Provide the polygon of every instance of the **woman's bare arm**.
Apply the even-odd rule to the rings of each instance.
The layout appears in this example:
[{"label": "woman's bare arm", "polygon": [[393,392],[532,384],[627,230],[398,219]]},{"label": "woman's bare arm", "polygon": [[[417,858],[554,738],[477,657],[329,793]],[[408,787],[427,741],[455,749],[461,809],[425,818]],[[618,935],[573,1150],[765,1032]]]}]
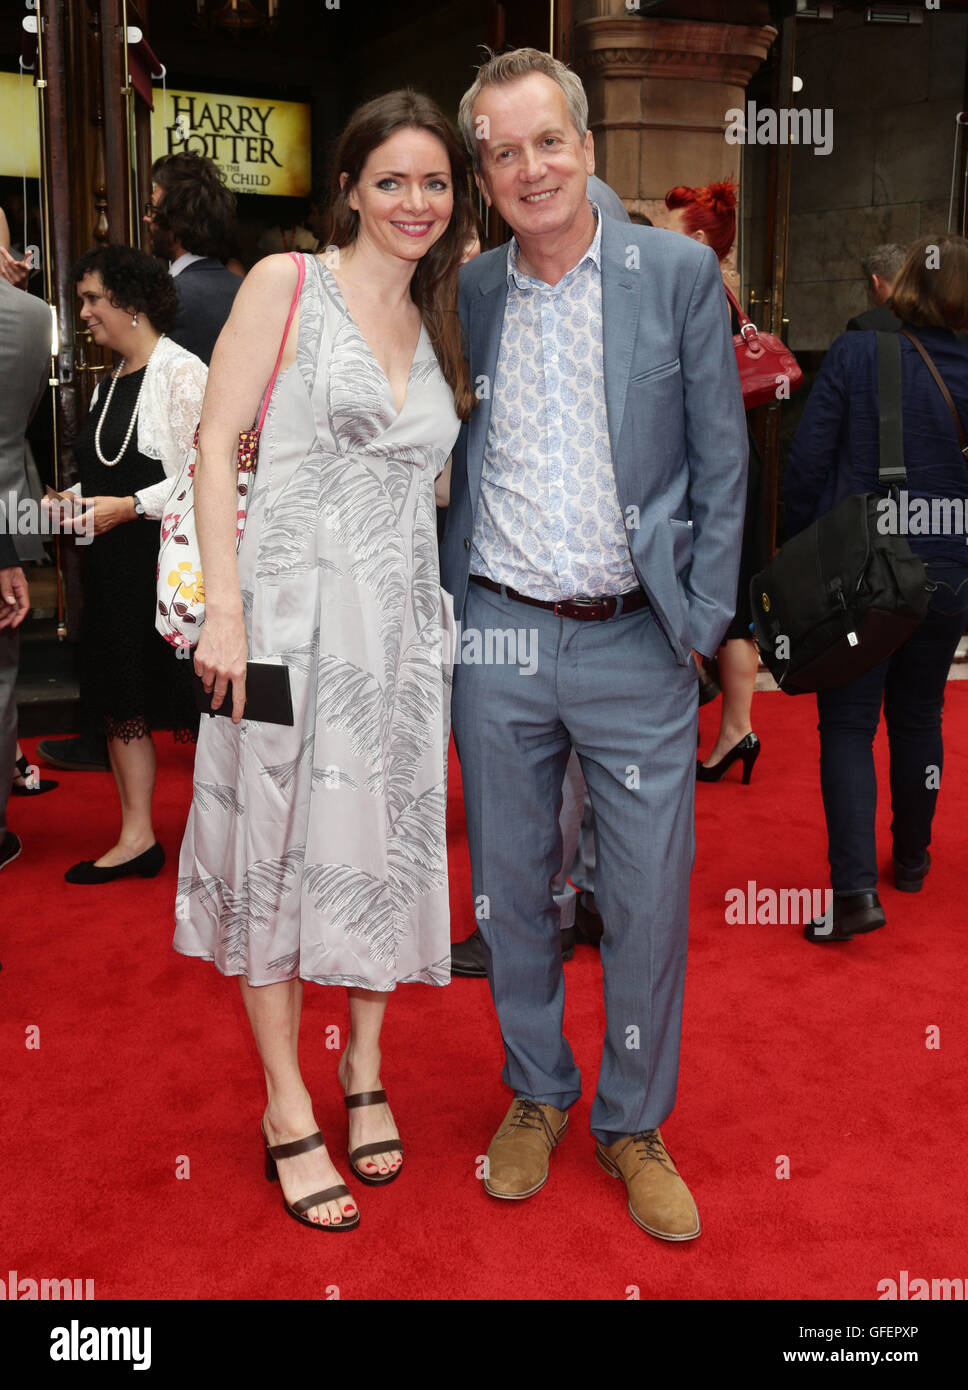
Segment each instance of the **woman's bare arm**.
[{"label": "woman's bare arm", "polygon": [[[239,432],[252,427],[273,368],[297,281],[297,266],[289,255],[273,255],[259,262],[243,281],[213,353],[202,410],[194,485],[196,522],[205,588],[206,618],[195,656],[195,669],[213,693],[213,708],[220,708],[228,681],[233,685],[233,721],[242,719],[247,648],[236,556],[237,480],[237,449]],[[298,308],[281,362],[280,372],[296,358]]]},{"label": "woman's bare arm", "polygon": [[449,455],[443,469],[435,481],[435,499],[437,507],[443,508],[449,506],[452,462],[452,455]]}]

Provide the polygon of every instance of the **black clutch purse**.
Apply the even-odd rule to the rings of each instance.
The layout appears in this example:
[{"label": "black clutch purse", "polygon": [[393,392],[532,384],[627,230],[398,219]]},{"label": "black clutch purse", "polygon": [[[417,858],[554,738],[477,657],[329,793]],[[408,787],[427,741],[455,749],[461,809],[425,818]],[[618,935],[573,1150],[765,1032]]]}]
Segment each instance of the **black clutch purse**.
[{"label": "black clutch purse", "polygon": [[[246,670],[246,696],[243,719],[292,727],[294,723],[289,673],[287,666],[267,663],[248,662]],[[228,684],[222,703],[218,709],[211,710],[212,693],[205,690],[201,679],[193,669],[193,685],[197,708],[211,717],[219,715],[231,717],[233,708],[232,684]]]}]

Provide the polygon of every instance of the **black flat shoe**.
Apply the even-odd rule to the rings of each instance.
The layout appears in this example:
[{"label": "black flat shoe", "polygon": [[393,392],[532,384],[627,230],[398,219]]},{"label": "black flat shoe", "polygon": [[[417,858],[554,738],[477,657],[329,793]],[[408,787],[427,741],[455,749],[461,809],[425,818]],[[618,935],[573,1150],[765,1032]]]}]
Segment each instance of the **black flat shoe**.
[{"label": "black flat shoe", "polygon": [[930,853],[926,851],[926,857],[924,865],[918,870],[905,869],[894,861],[894,880],[895,888],[899,891],[910,893],[920,892],[931,865],[931,858]]},{"label": "black flat shoe", "polygon": [[37,746],[37,757],[59,770],[90,771],[111,771],[106,741],[103,735],[85,734],[74,738],[54,739],[42,739]]},{"label": "black flat shoe", "polygon": [[734,762],[741,758],[743,765],[742,785],[750,784],[753,766],[760,752],[761,744],[756,734],[751,732],[713,766],[706,767],[697,758],[697,782],[716,782],[722,779],[725,773]]},{"label": "black flat shoe", "polygon": [[851,941],[856,934],[864,934],[886,925],[885,915],[876,891],[833,897],[831,919],[829,924],[825,917],[815,918],[804,929],[804,938],[816,944]]},{"label": "black flat shoe", "polygon": [[39,779],[32,785],[29,780],[30,767],[25,756],[17,759],[15,765],[16,769],[15,778],[18,776],[24,780],[20,784],[14,779],[11,784],[11,794],[21,796],[34,796],[46,793],[54,789],[59,785],[57,781],[49,779]]},{"label": "black flat shoe", "polygon": [[92,885],[105,883],[128,876],[139,875],[144,878],[154,877],[160,872],[165,862],[165,853],[161,844],[157,842],[136,858],[114,867],[97,867],[93,861],[81,861],[70,868],[64,875],[66,882]]}]

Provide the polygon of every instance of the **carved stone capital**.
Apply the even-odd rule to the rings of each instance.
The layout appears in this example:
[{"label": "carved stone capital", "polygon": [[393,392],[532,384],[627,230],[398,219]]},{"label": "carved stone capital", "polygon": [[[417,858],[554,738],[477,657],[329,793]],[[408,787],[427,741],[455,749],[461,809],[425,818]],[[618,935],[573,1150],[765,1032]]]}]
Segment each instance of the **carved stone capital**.
[{"label": "carved stone capital", "polygon": [[778,32],[770,25],[759,26],[715,23],[692,20],[599,17],[580,22],[575,29],[576,69],[584,79],[627,78],[683,78],[746,87],[751,77],[765,59]]}]

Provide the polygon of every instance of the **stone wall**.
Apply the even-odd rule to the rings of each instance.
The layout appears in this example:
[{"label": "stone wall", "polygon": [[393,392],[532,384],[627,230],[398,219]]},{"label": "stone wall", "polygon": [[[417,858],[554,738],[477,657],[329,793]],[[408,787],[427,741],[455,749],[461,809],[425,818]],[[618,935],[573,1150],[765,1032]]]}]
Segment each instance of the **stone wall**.
[{"label": "stone wall", "polygon": [[742,103],[749,78],[765,60],[776,32],[770,26],[726,23],[665,17],[654,19],[630,15],[620,0],[589,0],[576,6],[574,66],[582,78],[589,100],[589,121],[595,137],[596,172],[618,192],[630,210],[654,214],[665,209],[662,200],[668,189],[682,183],[697,185],[739,175],[741,149],[724,141],[725,110]]},{"label": "stone wall", "polygon": [[946,229],[955,134],[955,114],[962,108],[968,40],[968,14],[948,14],[926,10],[922,25],[866,25],[862,13],[838,11],[833,21],[798,22],[795,70],[805,84],[794,100],[797,105],[833,109],[833,148],[828,156],[816,156],[805,146],[793,150],[786,312],[789,318],[789,344],[795,350],[825,350],[844,329],[848,318],[869,307],[860,260],[871,247],[891,240],[906,246],[922,235]]}]

